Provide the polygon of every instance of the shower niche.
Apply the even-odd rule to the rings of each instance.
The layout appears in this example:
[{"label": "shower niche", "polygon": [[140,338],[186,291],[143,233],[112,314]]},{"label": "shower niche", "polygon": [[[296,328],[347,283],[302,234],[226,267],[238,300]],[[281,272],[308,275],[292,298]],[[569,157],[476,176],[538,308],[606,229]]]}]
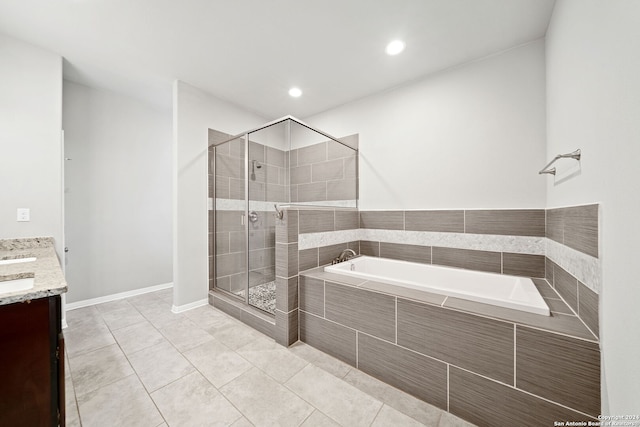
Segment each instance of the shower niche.
[{"label": "shower niche", "polygon": [[269,314],[274,314],[276,302],[275,269],[275,231],[277,210],[290,206],[336,207],[357,208],[358,188],[358,150],[349,138],[338,139],[311,127],[289,115],[256,129],[233,136],[209,129],[209,289],[224,293],[234,299]]}]

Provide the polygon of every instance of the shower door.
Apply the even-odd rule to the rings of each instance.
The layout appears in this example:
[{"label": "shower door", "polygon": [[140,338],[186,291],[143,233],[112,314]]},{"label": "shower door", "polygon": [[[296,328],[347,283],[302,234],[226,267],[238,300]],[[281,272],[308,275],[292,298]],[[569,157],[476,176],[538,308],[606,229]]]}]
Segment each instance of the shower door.
[{"label": "shower door", "polygon": [[209,285],[229,293],[246,302],[247,278],[247,231],[245,222],[246,206],[245,196],[246,192],[246,164],[245,154],[246,136],[241,136],[213,147],[209,150],[210,164],[210,195],[213,199],[213,209],[210,213],[210,230],[209,239],[210,265],[211,277],[215,280]]},{"label": "shower door", "polygon": [[250,133],[248,144],[247,182],[248,196],[247,228],[249,253],[248,258],[248,304],[274,315],[275,310],[275,227],[274,204],[288,202],[287,179],[287,136],[289,121],[285,120]]},{"label": "shower door", "polygon": [[275,314],[275,206],[280,204],[350,208],[357,208],[357,148],[327,135],[291,118],[286,117],[277,121],[229,140],[227,135],[210,130],[210,139],[222,141],[213,144],[209,151],[210,160],[209,195],[213,200],[210,225],[210,288],[223,291],[266,313]]}]

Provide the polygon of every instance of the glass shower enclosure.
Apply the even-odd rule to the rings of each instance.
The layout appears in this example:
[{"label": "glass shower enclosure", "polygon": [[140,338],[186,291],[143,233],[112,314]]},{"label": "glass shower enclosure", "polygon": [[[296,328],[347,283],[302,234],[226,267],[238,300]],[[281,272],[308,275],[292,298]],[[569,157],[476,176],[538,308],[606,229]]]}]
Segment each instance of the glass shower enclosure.
[{"label": "glass shower enclosure", "polygon": [[210,289],[223,292],[267,313],[275,313],[275,244],[276,206],[323,206],[356,208],[358,188],[357,173],[358,161],[357,150],[346,141],[340,140],[304,124],[290,115],[251,131],[210,144],[209,149],[209,235]]}]

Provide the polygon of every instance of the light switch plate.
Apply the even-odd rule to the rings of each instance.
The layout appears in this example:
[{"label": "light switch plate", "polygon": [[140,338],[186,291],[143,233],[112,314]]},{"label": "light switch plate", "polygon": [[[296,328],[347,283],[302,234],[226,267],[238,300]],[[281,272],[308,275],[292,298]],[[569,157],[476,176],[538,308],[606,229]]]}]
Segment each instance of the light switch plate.
[{"label": "light switch plate", "polygon": [[30,209],[28,208],[18,208],[17,211],[17,221],[20,222],[26,222],[30,221]]}]

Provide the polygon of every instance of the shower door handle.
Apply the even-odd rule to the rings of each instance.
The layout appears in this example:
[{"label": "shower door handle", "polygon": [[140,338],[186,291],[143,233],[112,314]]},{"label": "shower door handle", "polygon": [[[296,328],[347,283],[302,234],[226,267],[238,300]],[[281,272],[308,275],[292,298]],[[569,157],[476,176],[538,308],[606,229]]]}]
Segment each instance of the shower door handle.
[{"label": "shower door handle", "polygon": [[249,221],[253,223],[256,223],[254,222],[258,221],[258,215],[256,211],[251,211],[249,214]]}]

